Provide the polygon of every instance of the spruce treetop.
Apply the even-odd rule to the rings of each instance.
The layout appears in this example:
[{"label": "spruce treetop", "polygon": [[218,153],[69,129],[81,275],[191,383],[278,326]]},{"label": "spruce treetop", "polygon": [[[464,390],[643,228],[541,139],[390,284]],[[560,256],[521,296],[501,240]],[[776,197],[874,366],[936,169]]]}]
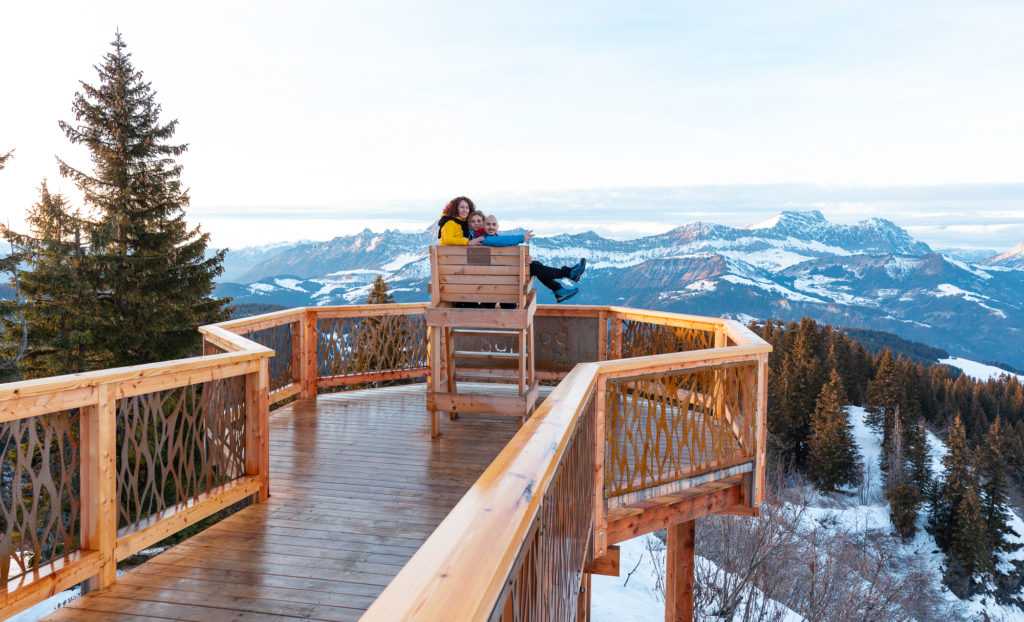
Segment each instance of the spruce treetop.
[{"label": "spruce treetop", "polygon": [[151,83],[144,81],[143,72],[135,69],[119,31],[111,45],[114,49],[105,56],[102,63],[95,66],[100,82],[95,86],[80,80],[81,89],[73,98],[72,110],[75,116],[75,124],[60,120],[59,125],[73,144],[82,144],[88,148],[94,168],[92,174],[78,170],[57,157],[61,174],[72,179],[83,192],[87,204],[99,210],[103,217],[115,220],[116,238],[130,250],[133,242],[145,237],[145,225],[154,221],[167,221],[182,217],[182,208],[188,204],[188,192],[181,187],[180,178],[182,167],[173,160],[188,149],[188,144],[168,144],[176,131],[178,120],[160,123],[161,105],[156,102]]}]

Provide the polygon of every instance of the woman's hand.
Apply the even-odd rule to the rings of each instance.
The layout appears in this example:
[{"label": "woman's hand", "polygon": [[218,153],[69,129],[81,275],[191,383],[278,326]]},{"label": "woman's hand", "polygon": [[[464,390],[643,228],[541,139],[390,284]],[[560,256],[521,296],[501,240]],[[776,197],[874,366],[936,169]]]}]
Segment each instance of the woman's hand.
[{"label": "woman's hand", "polygon": [[529,230],[524,233],[523,237],[524,239],[524,243],[529,243],[530,239],[534,236],[532,230]]},{"label": "woman's hand", "polygon": [[468,241],[467,245],[470,246],[477,246],[481,245],[484,239],[483,237],[478,237],[472,239]]}]

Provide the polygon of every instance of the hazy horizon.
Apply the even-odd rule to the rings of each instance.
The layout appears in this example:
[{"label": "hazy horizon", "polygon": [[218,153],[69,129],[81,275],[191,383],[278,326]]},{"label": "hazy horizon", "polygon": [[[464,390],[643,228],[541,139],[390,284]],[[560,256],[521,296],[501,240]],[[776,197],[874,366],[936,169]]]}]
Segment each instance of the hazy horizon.
[{"label": "hazy horizon", "polygon": [[[481,211],[498,215],[503,228],[525,228],[541,236],[589,231],[614,239],[631,239],[660,233],[696,221],[739,227],[751,225],[788,210],[822,212],[831,223],[850,224],[871,218],[884,218],[907,230],[909,234],[935,248],[989,249],[1002,253],[1024,240],[1024,184],[970,184],[931,186],[874,187],[801,184],[767,184],[637,188],[614,188],[480,195],[472,197]],[[311,206],[295,207],[285,211],[275,207],[221,210],[214,208],[189,209],[189,220],[210,232],[213,246],[235,248],[305,240],[322,241],[368,229],[379,232],[389,229],[419,232],[435,221],[448,198],[412,201],[367,201],[344,208]],[[367,215],[360,218],[350,216],[355,211]]]}]

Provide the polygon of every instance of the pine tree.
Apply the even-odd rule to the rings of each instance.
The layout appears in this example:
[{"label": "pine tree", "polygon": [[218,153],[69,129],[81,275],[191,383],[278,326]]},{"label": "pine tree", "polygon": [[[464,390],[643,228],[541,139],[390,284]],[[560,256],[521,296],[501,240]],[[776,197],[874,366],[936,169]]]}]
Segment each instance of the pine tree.
[{"label": "pine tree", "polygon": [[888,424],[891,428],[891,418],[900,402],[899,396],[900,390],[899,376],[896,361],[889,349],[885,348],[879,356],[874,379],[869,383],[867,399],[867,412],[866,423],[881,432]]},{"label": "pine tree", "polygon": [[938,546],[948,553],[954,538],[955,527],[964,496],[975,477],[970,468],[971,459],[963,425],[957,414],[947,440],[947,454],[942,458],[945,472],[942,483],[938,485],[932,501],[932,508],[929,524],[929,528]]},{"label": "pine tree", "polygon": [[918,490],[922,499],[926,498],[929,494],[932,486],[932,476],[927,441],[927,430],[925,421],[922,419],[909,425],[904,437],[910,479],[912,483]]},{"label": "pine tree", "polygon": [[799,466],[803,466],[807,455],[807,441],[811,433],[810,420],[816,405],[817,398],[824,382],[818,350],[819,340],[816,323],[812,319],[804,317],[794,332],[792,345],[786,349],[782,367],[782,385],[783,391],[777,435],[783,447],[783,455],[792,459]]},{"label": "pine tree", "polygon": [[998,416],[989,428],[980,447],[979,470],[982,479],[981,490],[982,495],[981,506],[989,548],[994,556],[990,561],[994,567],[996,563],[995,555],[1001,552],[1011,552],[1019,549],[1021,545],[1007,541],[1008,534],[1018,535],[1010,526],[1009,500],[1005,472],[1004,448],[1005,444],[1004,433],[1001,420]]},{"label": "pine tree", "polygon": [[[40,200],[29,210],[26,220],[32,234],[23,236],[1,227],[18,251],[11,257],[25,267],[19,271],[17,284],[21,294],[18,310],[28,327],[28,347],[18,367],[25,378],[35,378],[84,371],[102,366],[107,359],[99,354],[94,346],[89,328],[89,318],[94,315],[96,304],[90,267],[81,238],[82,219],[71,213],[61,194],[50,194],[44,179],[40,191]],[[22,338],[23,324],[9,319],[4,321],[4,342],[12,345]]]},{"label": "pine tree", "polygon": [[98,220],[85,223],[90,243],[89,259],[98,277],[98,308],[89,331],[95,350],[109,357],[109,365],[125,365],[178,358],[195,352],[200,342],[197,325],[227,319],[226,300],[212,297],[213,278],[221,272],[224,250],[205,258],[209,236],[186,224],[183,209],[189,202],[188,192],[180,182],[182,167],[173,160],[187,149],[187,145],[169,143],[177,128],[176,119],[162,125],[159,118],[161,110],[151,86],[134,67],[119,32],[98,70],[99,84],[95,87],[84,82],[72,105],[76,123],[59,123],[72,144],[87,146],[95,169],[91,173],[80,171],[58,158],[61,174],[72,179],[83,193],[86,205],[96,211]]},{"label": "pine tree", "polygon": [[921,498],[920,491],[913,483],[909,473],[903,443],[904,437],[901,420],[897,416],[894,420],[894,426],[890,449],[884,456],[888,463],[884,471],[884,494],[889,504],[890,519],[897,533],[904,539],[912,537],[916,532],[916,524]]},{"label": "pine tree", "polygon": [[985,524],[977,481],[972,480],[965,490],[957,511],[949,552],[952,569],[963,573],[964,577],[972,577],[977,573],[991,570],[991,551],[988,545]]},{"label": "pine tree", "polygon": [[[406,330],[401,318],[396,316],[360,318],[354,338],[355,345],[353,366],[356,373],[367,373],[389,366],[388,363],[399,359],[398,344],[406,342],[402,337]],[[377,275],[366,300],[366,304],[393,304],[394,300],[387,283],[381,276]],[[371,386],[379,386],[378,382]]]},{"label": "pine tree", "polygon": [[821,490],[831,492],[842,486],[859,483],[861,475],[860,460],[846,411],[846,392],[838,372],[832,368],[829,381],[822,390],[811,422],[812,434],[808,442],[809,451],[808,462],[809,477]]},{"label": "pine tree", "polygon": [[[15,250],[12,234],[6,227],[0,227],[0,231],[11,245],[11,253],[5,257],[0,257],[0,272],[9,273],[11,285],[16,295],[13,299],[0,300],[0,317],[6,327],[4,331],[4,341],[0,346],[4,360],[0,362],[0,383],[20,379],[20,363],[28,348],[28,331],[22,308],[23,300],[21,296],[19,275],[22,258]],[[13,156],[13,150],[4,154],[0,154],[0,170],[4,169],[7,161]]]},{"label": "pine tree", "polygon": [[394,303],[394,299],[393,295],[389,293],[389,287],[386,281],[384,281],[381,275],[377,275],[372,285],[371,290],[366,300],[366,304],[385,304]]}]

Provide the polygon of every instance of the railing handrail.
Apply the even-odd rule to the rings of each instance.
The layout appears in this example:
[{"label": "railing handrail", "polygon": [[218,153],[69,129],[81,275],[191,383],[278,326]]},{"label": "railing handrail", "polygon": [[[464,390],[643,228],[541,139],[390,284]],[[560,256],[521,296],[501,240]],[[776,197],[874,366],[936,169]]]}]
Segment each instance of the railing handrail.
[{"label": "railing handrail", "polygon": [[640,372],[645,373],[656,373],[669,370],[682,370],[696,367],[717,366],[733,362],[752,361],[760,354],[765,354],[771,351],[771,346],[742,345],[675,353],[661,354],[597,362],[602,375],[609,377],[626,376]]},{"label": "railing handrail", "polygon": [[593,363],[579,363],[564,379],[516,434],[371,606],[361,621],[429,619],[477,620],[489,617],[497,601],[563,454],[575,425],[596,382],[598,367]]},{"label": "railing handrail", "polygon": [[[145,364],[92,371],[0,384],[0,402],[22,398],[34,397],[109,384],[135,382],[167,376],[185,371],[212,368],[273,356],[274,351],[250,341],[251,346],[245,350]],[[0,405],[0,422],[20,418],[4,411]]]}]

